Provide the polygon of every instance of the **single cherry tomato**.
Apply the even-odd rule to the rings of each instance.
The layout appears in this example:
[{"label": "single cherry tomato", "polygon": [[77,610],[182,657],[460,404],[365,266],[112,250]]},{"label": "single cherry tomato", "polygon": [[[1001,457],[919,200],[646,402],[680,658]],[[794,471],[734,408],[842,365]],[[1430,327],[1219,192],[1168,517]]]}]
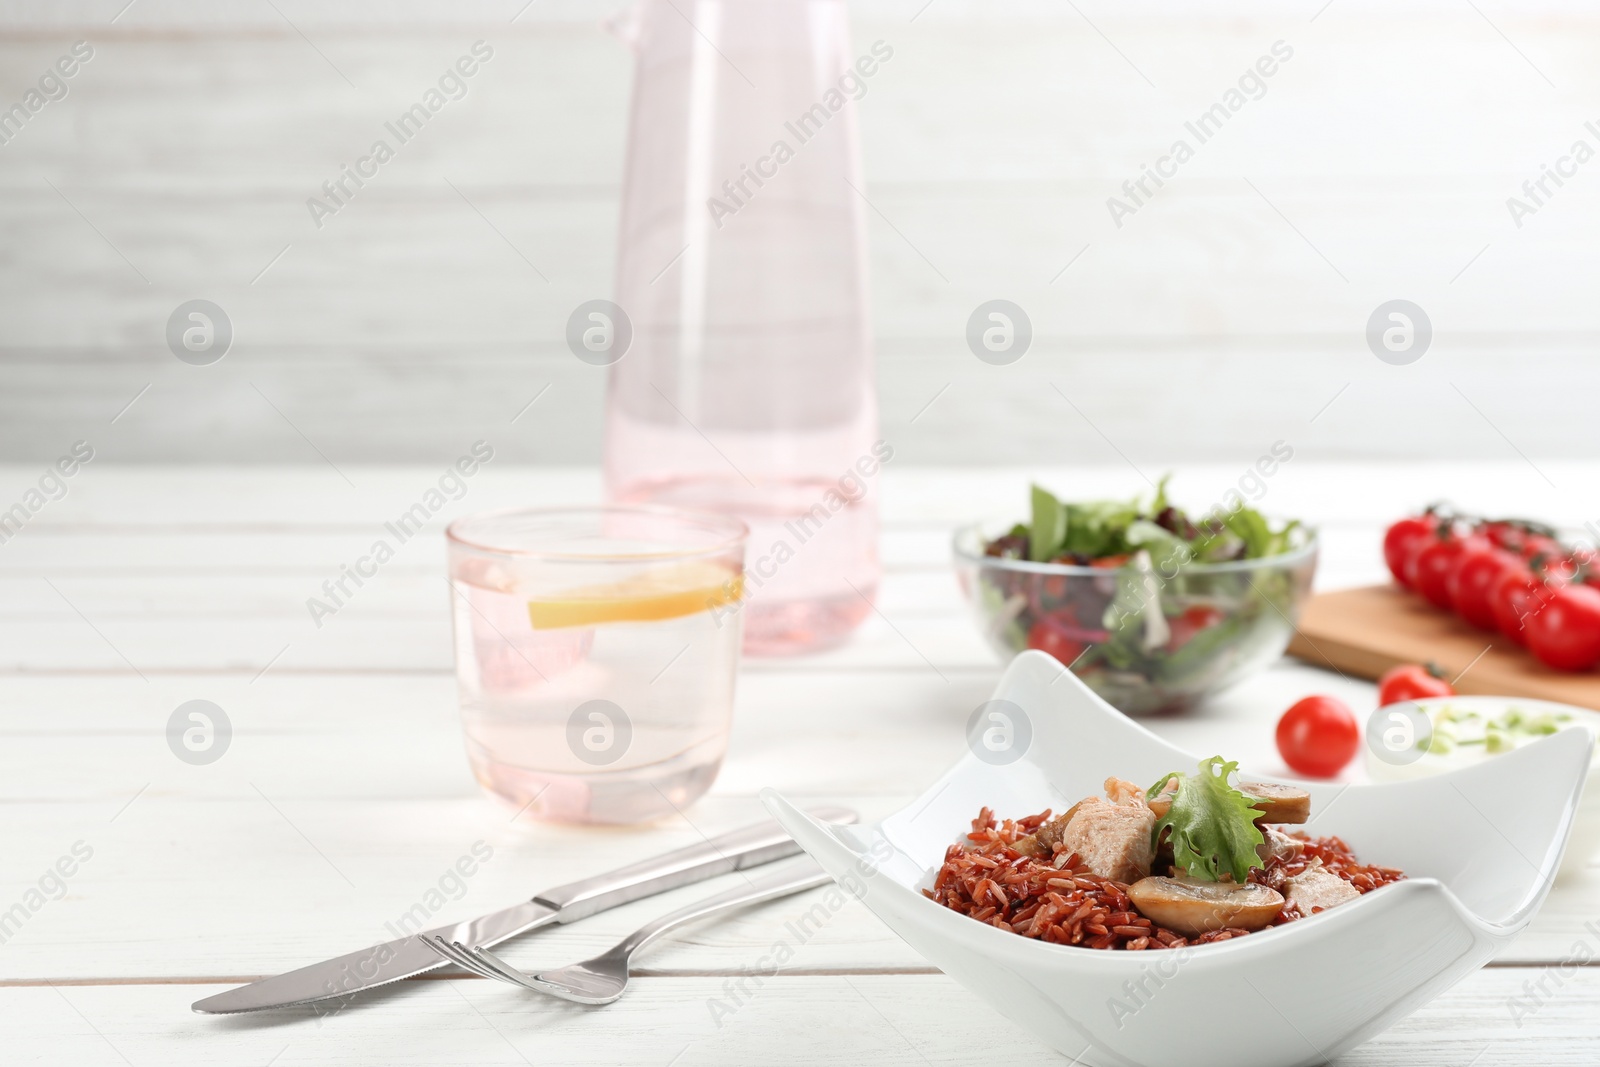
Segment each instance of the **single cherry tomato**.
[{"label": "single cherry tomato", "polygon": [[1406,567],[1413,588],[1431,603],[1438,607],[1449,608],[1448,578],[1454,564],[1454,556],[1459,550],[1458,543],[1452,539],[1444,540],[1433,539],[1415,550]]},{"label": "single cherry tomato", "polygon": [[1416,571],[1418,558],[1422,551],[1438,541],[1441,535],[1437,531],[1426,538],[1417,539],[1406,546],[1404,557],[1401,562],[1402,571],[1407,580],[1409,589],[1416,590]]},{"label": "single cherry tomato", "polygon": [[1536,556],[1533,568],[1535,573],[1547,582],[1559,584],[1567,584],[1575,578],[1579,570],[1579,561],[1569,556]]},{"label": "single cherry tomato", "polygon": [[1581,574],[1581,581],[1592,587],[1600,586],[1600,549],[1586,544],[1580,544],[1572,550],[1568,561],[1572,569],[1572,576],[1576,581]]},{"label": "single cherry tomato", "polygon": [[1196,605],[1188,608],[1179,615],[1168,620],[1171,634],[1168,644],[1169,651],[1175,651],[1185,645],[1202,630],[1222,620],[1224,613],[1218,608],[1207,605]]},{"label": "single cherry tomato", "polygon": [[1477,531],[1498,547],[1514,552],[1518,551],[1526,533],[1521,527],[1513,523],[1501,521],[1483,523]]},{"label": "single cherry tomato", "polygon": [[1528,533],[1520,545],[1520,553],[1524,559],[1530,561],[1537,557],[1543,557],[1547,560],[1561,560],[1566,558],[1568,554],[1567,549],[1558,541],[1545,535]]},{"label": "single cherry tomato", "polygon": [[1400,702],[1455,695],[1453,687],[1438,674],[1432,665],[1407,664],[1393,668],[1380,677],[1378,687],[1378,705],[1383,707]]},{"label": "single cherry tomato", "polygon": [[1562,670],[1585,671],[1600,663],[1600,591],[1584,585],[1567,584],[1552,589],[1541,609],[1526,619],[1527,644],[1535,656],[1546,665]]},{"label": "single cherry tomato", "polygon": [[1490,543],[1485,539],[1474,536],[1462,537],[1449,536],[1437,540],[1421,549],[1416,555],[1412,578],[1415,589],[1436,606],[1452,610],[1451,581],[1453,576],[1467,552],[1490,549]]},{"label": "single cherry tomato", "polygon": [[1312,777],[1331,778],[1347,765],[1356,754],[1360,740],[1360,730],[1355,717],[1347,705],[1334,697],[1316,695],[1306,697],[1292,705],[1279,720],[1276,730],[1276,746],[1289,767],[1296,772]]},{"label": "single cherry tomato", "polygon": [[1385,561],[1392,575],[1402,587],[1411,588],[1411,582],[1407,570],[1408,560],[1433,537],[1437,528],[1437,521],[1431,516],[1411,516],[1400,520],[1390,526],[1385,533],[1383,547]]},{"label": "single cherry tomato", "polygon": [[[1499,631],[1505,636],[1521,645],[1527,646],[1527,620],[1539,612],[1552,591],[1552,585],[1535,576],[1525,565],[1519,564],[1506,569],[1490,593],[1490,601]],[[1554,581],[1558,586],[1561,582],[1558,576]]]},{"label": "single cherry tomato", "polygon": [[1078,626],[1073,619],[1051,615],[1040,618],[1030,629],[1027,643],[1029,648],[1046,652],[1065,665],[1070,666],[1092,645],[1105,640],[1108,635],[1103,631],[1091,631]]},{"label": "single cherry tomato", "polygon": [[1480,548],[1471,549],[1463,555],[1449,582],[1450,599],[1455,611],[1466,621],[1484,630],[1495,631],[1498,627],[1492,600],[1495,587],[1507,571],[1521,568],[1520,560],[1499,548]]}]

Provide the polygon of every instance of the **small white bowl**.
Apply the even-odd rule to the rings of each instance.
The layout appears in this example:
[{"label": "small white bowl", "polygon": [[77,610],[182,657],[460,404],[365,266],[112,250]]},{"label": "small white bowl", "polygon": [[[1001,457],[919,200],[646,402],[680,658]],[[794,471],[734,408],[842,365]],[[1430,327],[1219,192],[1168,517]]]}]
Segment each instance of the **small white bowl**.
[{"label": "small white bowl", "polygon": [[1049,656],[1027,651],[1013,660],[994,695],[1013,719],[1014,762],[980,744],[910,806],[870,827],[822,825],[770,789],[762,795],[768,809],[815,859],[913,948],[1025,1030],[1088,1067],[1293,1067],[1323,1063],[1390,1027],[1482,964],[1526,925],[1549,890],[1588,772],[1595,739],[1586,728],[1563,731],[1473,768],[1381,786],[1305,783],[1314,803],[1308,833],[1341,835],[1364,862],[1403,868],[1410,877],[1327,912],[1228,942],[1157,952],[1105,951],[1043,943],[977,922],[923,896],[949,845],[961,840],[981,806],[1012,817],[1065,806],[1100,791],[1108,774],[1143,783],[1174,771],[1193,771],[1200,757],[1168,744],[1107,705]]},{"label": "small white bowl", "polygon": [[[1531,715],[1567,715],[1571,721],[1564,729],[1584,727],[1600,735],[1600,713],[1581,707],[1542,700],[1495,696],[1452,696],[1407,702],[1421,709],[1431,718],[1438,709],[1445,707],[1474,711],[1486,719],[1495,719],[1514,708]],[[1600,853],[1600,749],[1596,749],[1572,830],[1559,870],[1559,876],[1564,878],[1580,874]],[[1491,755],[1481,746],[1458,748],[1446,755],[1427,753],[1409,763],[1396,764],[1383,758],[1378,748],[1369,745],[1364,748],[1366,770],[1373,781],[1388,782],[1423,778],[1504,758],[1505,753]],[[1389,709],[1380,708],[1373,715],[1380,718]]]}]

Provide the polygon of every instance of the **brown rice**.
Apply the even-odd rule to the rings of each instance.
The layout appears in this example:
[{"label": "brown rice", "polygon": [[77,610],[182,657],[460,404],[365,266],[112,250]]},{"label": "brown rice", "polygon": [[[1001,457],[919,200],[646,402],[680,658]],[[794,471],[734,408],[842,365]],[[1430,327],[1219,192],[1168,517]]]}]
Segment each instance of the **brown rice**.
[{"label": "brown rice", "polygon": [[[1000,929],[1058,944],[1125,950],[1163,949],[1222,941],[1247,934],[1247,930],[1225,927],[1189,939],[1140,915],[1127,898],[1127,884],[1090,874],[1059,844],[1050,860],[1029,858],[1012,847],[1018,839],[1033,833],[1052,816],[1049,810],[1020,819],[998,821],[987,806],[973,822],[965,845],[951,845],[927,896],[945,906]],[[1361,864],[1338,837],[1311,838],[1294,834],[1305,846],[1300,856],[1288,861],[1275,858],[1251,872],[1251,880],[1281,891],[1286,881],[1320,859],[1325,869],[1364,893],[1405,877],[1400,871]],[[1303,917],[1289,904],[1271,925],[1280,925]]]}]

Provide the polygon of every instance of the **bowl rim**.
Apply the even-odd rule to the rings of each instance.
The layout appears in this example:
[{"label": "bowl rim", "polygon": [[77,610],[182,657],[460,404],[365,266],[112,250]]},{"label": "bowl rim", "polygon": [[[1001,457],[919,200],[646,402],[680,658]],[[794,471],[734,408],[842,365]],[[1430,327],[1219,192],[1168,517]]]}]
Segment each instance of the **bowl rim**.
[{"label": "bowl rim", "polygon": [[[957,561],[994,569],[1041,575],[1085,577],[1103,577],[1117,574],[1127,567],[1109,568],[992,557],[974,551],[971,542],[975,539],[981,542],[984,530],[1005,520],[996,517],[962,525],[952,534],[951,547]],[[1191,563],[1180,566],[1176,574],[1206,575],[1232,573],[1263,568],[1298,564],[1316,557],[1320,544],[1320,530],[1315,525],[1303,524],[1297,528],[1305,532],[1303,544],[1288,551],[1270,556],[1241,560],[1206,563]]]}]

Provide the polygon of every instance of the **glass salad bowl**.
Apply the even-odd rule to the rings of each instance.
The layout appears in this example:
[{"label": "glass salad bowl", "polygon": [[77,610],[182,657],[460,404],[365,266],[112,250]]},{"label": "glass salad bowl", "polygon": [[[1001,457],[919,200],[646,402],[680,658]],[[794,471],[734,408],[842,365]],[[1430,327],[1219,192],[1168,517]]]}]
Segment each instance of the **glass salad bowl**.
[{"label": "glass salad bowl", "polygon": [[1261,671],[1284,653],[1302,604],[1309,594],[1317,560],[1318,544],[1315,530],[1298,526],[1288,533],[1289,550],[1272,556],[1226,562],[1153,563],[1144,553],[1116,567],[1041,562],[985,555],[985,546],[1011,529],[1008,522],[974,524],[957,532],[953,546],[957,578],[985,637],[1004,662],[1027,648],[1047,652],[1066,665],[1098,695],[1126,714],[1145,715],[1176,711]]}]

